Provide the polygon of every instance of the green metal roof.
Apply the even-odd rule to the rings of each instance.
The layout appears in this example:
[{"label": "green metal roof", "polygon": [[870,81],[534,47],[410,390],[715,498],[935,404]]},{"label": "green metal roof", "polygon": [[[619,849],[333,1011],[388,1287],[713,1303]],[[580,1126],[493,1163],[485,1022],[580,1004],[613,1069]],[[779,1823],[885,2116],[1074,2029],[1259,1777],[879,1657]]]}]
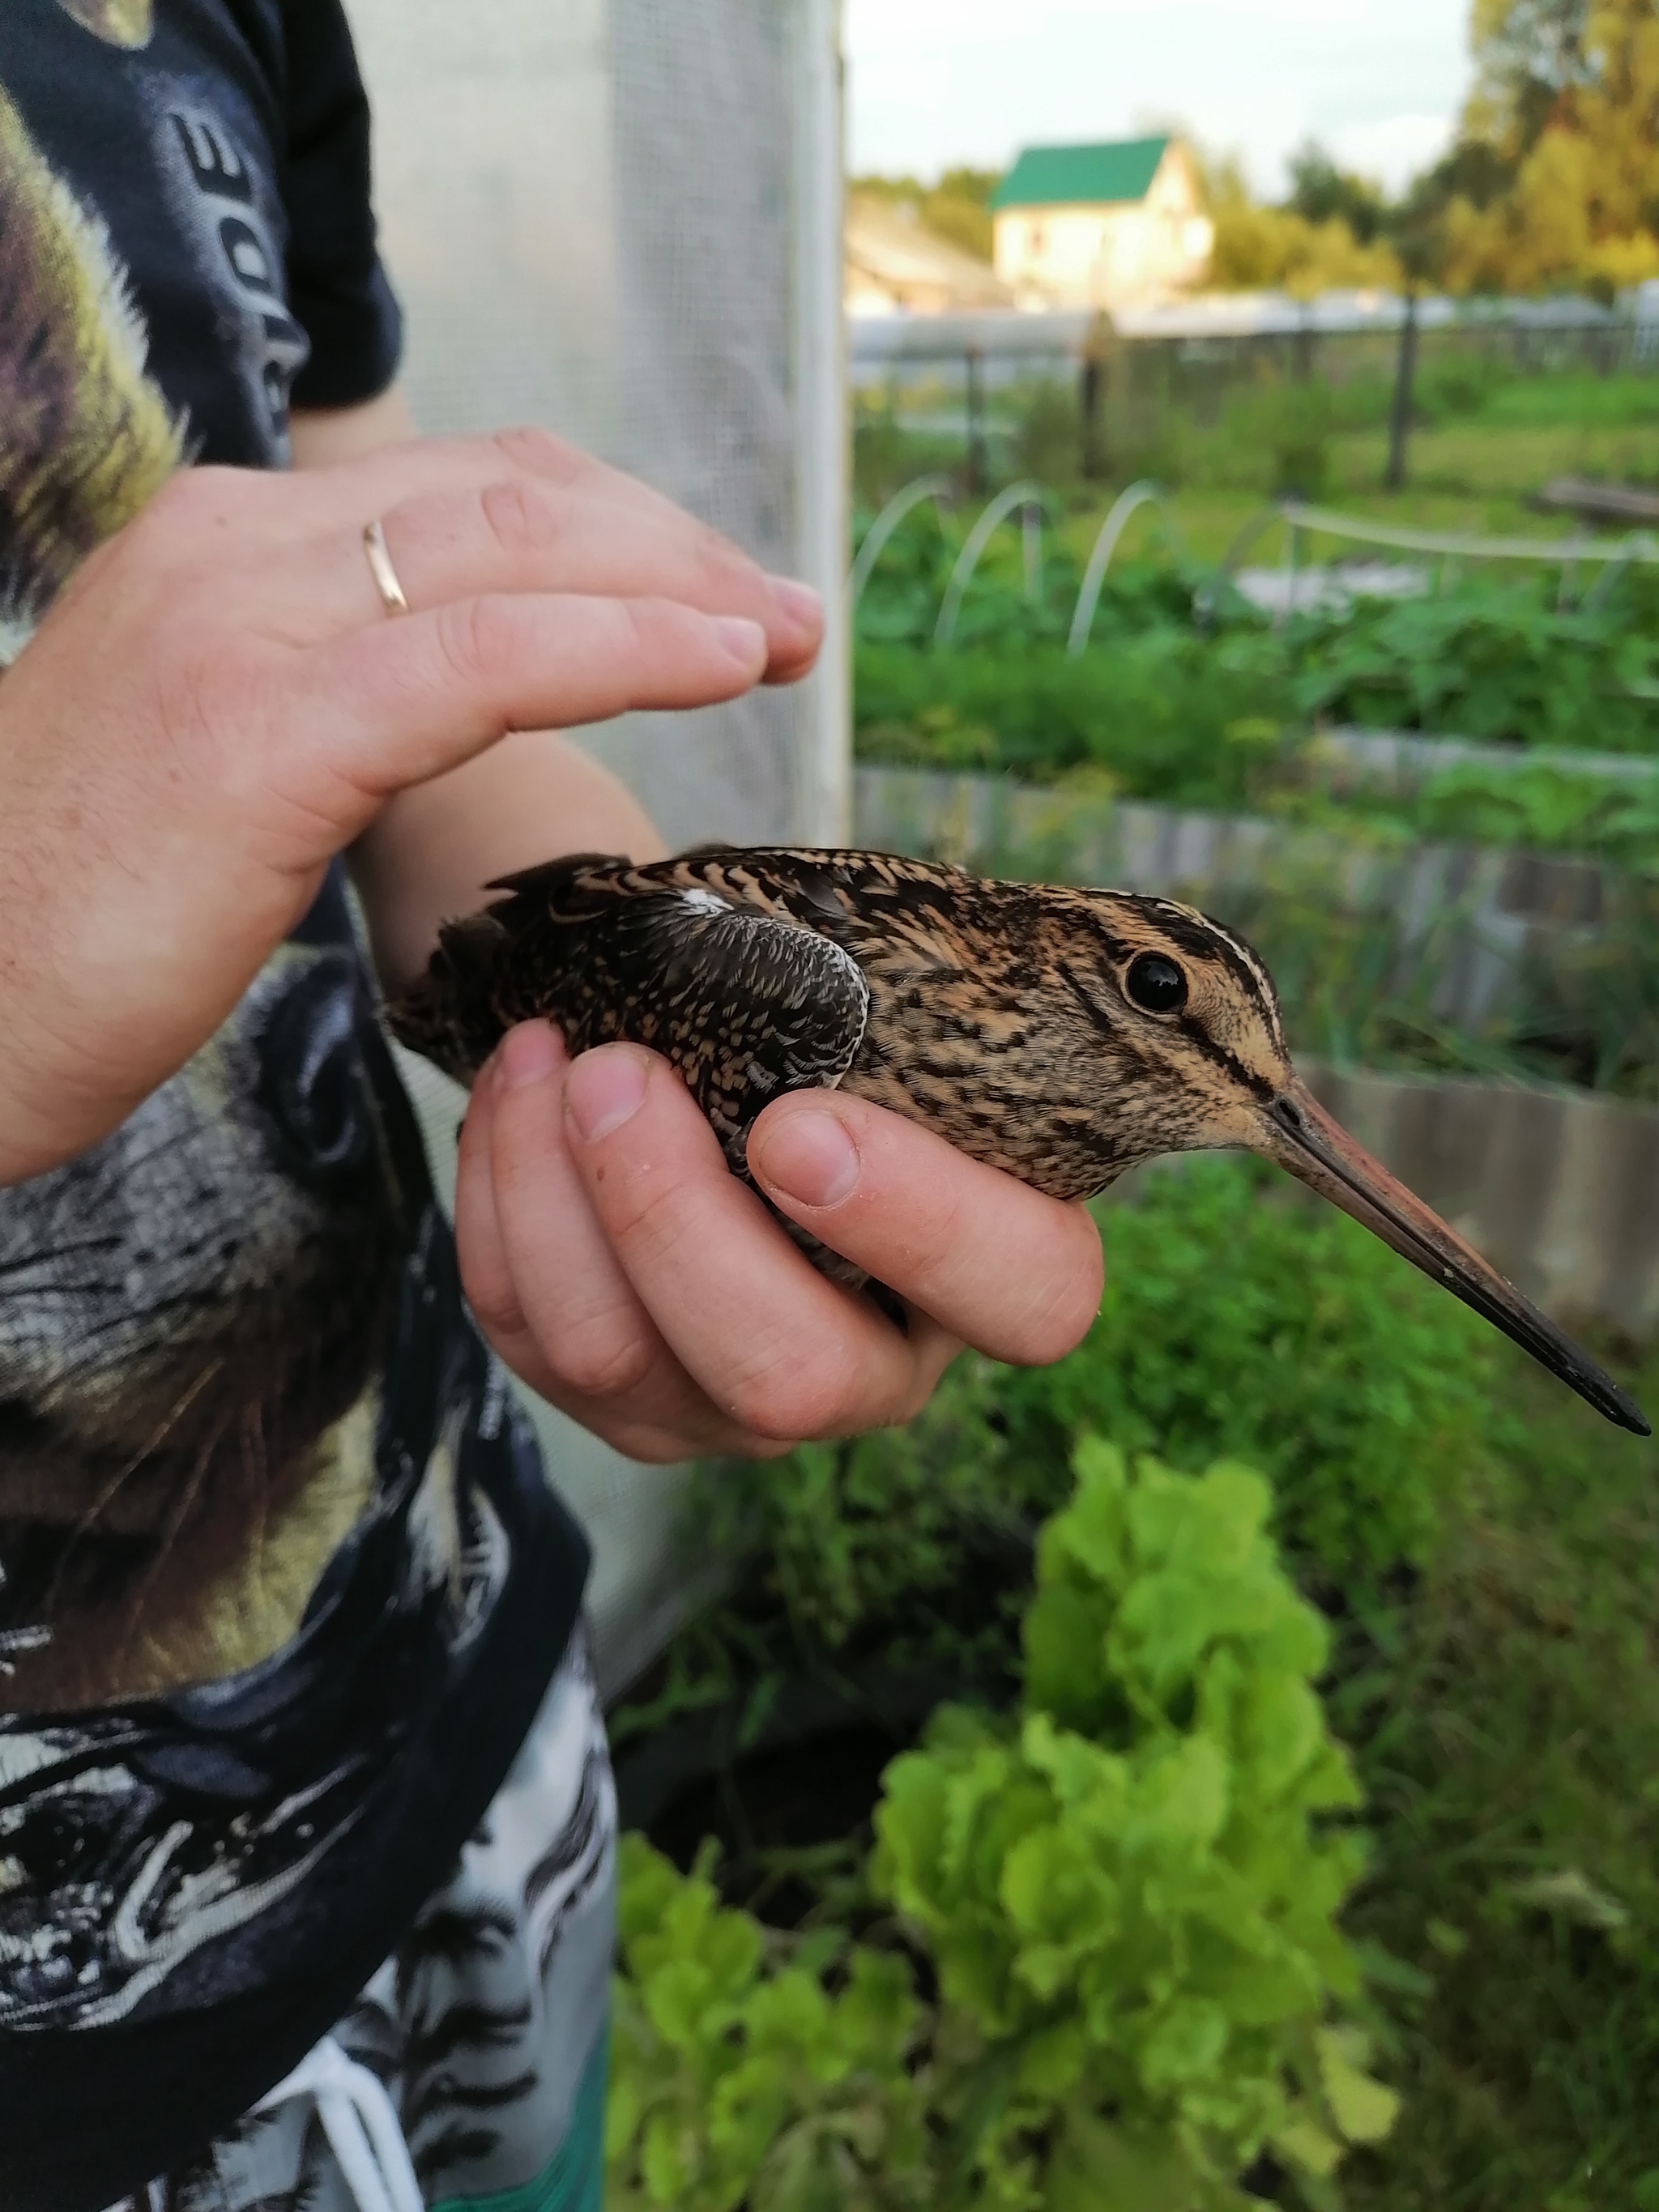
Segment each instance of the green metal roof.
[{"label": "green metal roof", "polygon": [[1169,143],[1167,135],[1134,140],[1062,146],[1030,147],[1022,150],[1011,170],[992,193],[990,204],[994,210],[1019,206],[1104,204],[1138,201],[1146,196]]}]

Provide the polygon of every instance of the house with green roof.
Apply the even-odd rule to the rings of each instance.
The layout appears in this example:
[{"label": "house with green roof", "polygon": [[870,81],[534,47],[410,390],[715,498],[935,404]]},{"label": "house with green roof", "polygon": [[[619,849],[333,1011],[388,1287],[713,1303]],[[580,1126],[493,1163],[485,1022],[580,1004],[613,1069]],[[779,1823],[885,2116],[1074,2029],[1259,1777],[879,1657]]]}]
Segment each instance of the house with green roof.
[{"label": "house with green roof", "polygon": [[1192,160],[1179,139],[1158,136],[1129,140],[1024,149],[992,196],[995,272],[1024,305],[1104,308],[1146,304],[1202,282],[1214,242]]}]

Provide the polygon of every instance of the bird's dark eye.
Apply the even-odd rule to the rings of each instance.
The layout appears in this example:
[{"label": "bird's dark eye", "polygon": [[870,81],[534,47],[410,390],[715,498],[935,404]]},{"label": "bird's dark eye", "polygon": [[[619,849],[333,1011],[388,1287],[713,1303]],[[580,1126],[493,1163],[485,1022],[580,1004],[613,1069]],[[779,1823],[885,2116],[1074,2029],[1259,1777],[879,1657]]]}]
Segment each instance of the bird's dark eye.
[{"label": "bird's dark eye", "polygon": [[1188,992],[1187,978],[1179,964],[1164,956],[1148,951],[1133,958],[1123,978],[1126,994],[1133,1005],[1152,1013],[1170,1013],[1179,1010],[1187,1001]]}]

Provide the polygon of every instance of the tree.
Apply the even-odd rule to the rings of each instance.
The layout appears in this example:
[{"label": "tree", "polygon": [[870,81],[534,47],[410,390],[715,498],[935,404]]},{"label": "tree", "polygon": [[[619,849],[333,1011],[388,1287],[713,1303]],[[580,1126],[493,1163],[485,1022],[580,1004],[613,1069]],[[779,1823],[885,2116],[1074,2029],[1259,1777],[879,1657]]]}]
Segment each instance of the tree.
[{"label": "tree", "polygon": [[[1395,288],[1401,279],[1398,258],[1369,218],[1370,209],[1382,207],[1382,194],[1361,179],[1344,177],[1317,149],[1308,148],[1291,169],[1299,192],[1306,183],[1306,195],[1299,205],[1296,192],[1283,208],[1254,204],[1240,169],[1234,161],[1203,165],[1200,171],[1216,228],[1209,282],[1224,289],[1279,289],[1302,298],[1341,286]],[[1367,242],[1358,238],[1344,203],[1364,201],[1370,234]]]},{"label": "tree", "polygon": [[934,185],[925,185],[914,177],[861,176],[850,180],[852,191],[914,210],[915,219],[932,234],[988,263],[993,257],[993,222],[988,200],[1000,176],[1000,172],[960,167],[945,171]]},{"label": "tree", "polygon": [[1478,75],[1457,147],[1412,197],[1418,228],[1433,232],[1437,276],[1453,290],[1528,291],[1564,285],[1587,285],[1605,294],[1659,272],[1659,6],[1655,0],[1475,0],[1472,28]]},{"label": "tree", "polygon": [[1591,0],[1474,0],[1470,39],[1476,66],[1476,81],[1465,115],[1465,131],[1475,139],[1503,149],[1516,163],[1536,143],[1564,93],[1585,81],[1587,35]]},{"label": "tree", "polygon": [[1336,219],[1346,222],[1356,242],[1363,246],[1371,245],[1384,230],[1388,215],[1387,203],[1380,187],[1373,181],[1339,168],[1323,148],[1310,137],[1291,157],[1289,164],[1292,189],[1285,207],[1317,226]]}]

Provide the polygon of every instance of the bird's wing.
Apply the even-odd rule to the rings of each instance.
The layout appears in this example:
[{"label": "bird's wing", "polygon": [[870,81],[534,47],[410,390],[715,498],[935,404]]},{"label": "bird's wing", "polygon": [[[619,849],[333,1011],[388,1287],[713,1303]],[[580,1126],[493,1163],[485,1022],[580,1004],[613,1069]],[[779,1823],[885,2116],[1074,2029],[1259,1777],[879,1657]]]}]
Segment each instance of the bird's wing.
[{"label": "bird's wing", "polygon": [[728,1149],[740,1151],[749,1127],[770,1099],[793,1089],[836,1086],[848,1070],[861,1042],[868,1014],[869,989],[860,967],[849,953],[817,933],[750,909],[732,908],[708,892],[689,891],[630,900],[585,929],[599,968],[610,970],[613,991],[605,994],[623,1018],[618,1031],[667,1054]]},{"label": "bird's wing", "polygon": [[511,894],[489,911],[507,938],[496,977],[495,1003],[508,1022],[540,1013],[558,1021],[574,1052],[611,1040],[629,1039],[662,1052],[675,1064],[740,1170],[746,1130],[770,1098],[793,1089],[835,1086],[851,1066],[864,1036],[870,990],[857,960],[830,939],[781,916],[732,902],[695,881],[666,884],[624,862],[586,857],[526,872],[501,885]]}]

